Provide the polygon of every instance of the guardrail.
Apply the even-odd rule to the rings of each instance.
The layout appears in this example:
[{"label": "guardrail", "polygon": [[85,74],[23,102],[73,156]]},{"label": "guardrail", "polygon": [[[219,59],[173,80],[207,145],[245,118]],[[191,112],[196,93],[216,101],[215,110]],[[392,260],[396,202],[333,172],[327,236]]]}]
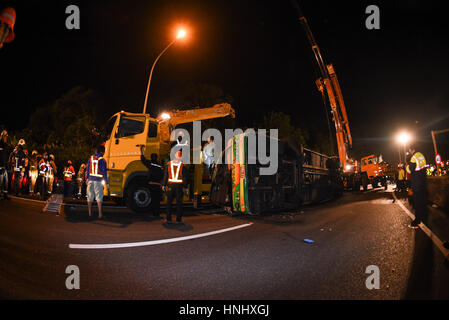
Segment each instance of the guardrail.
[{"label": "guardrail", "polygon": [[449,176],[442,176],[440,177],[428,177],[427,182],[428,200],[435,204],[436,204],[440,207],[444,208],[446,212],[449,212]]}]

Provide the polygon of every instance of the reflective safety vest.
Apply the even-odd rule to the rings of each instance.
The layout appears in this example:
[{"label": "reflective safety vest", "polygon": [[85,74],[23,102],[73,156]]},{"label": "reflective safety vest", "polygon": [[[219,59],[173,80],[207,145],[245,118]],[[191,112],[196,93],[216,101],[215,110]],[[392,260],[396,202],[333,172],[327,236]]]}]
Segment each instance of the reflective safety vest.
[{"label": "reflective safety vest", "polygon": [[94,156],[91,156],[90,163],[90,169],[89,176],[103,178],[103,174],[100,172],[98,172],[98,168],[99,162],[104,157],[100,157],[98,158]]},{"label": "reflective safety vest", "polygon": [[48,169],[48,165],[45,161],[45,160],[42,159],[39,163],[39,174],[41,175],[45,175],[47,173]]},{"label": "reflective safety vest", "polygon": [[419,152],[416,152],[412,157],[410,161],[412,163],[416,163],[416,167],[415,171],[419,171],[427,167],[426,160],[423,154]]},{"label": "reflective safety vest", "polygon": [[70,167],[65,167],[64,174],[64,180],[67,181],[72,181],[72,177],[76,174],[75,173],[73,166],[68,166]]},{"label": "reflective safety vest", "polygon": [[169,176],[168,178],[168,182],[173,183],[183,183],[182,176],[182,170],[183,164],[181,161],[177,162],[173,161],[170,161],[168,164],[168,171]]},{"label": "reflective safety vest", "polygon": [[401,168],[399,171],[398,176],[398,180],[404,180],[405,176],[405,172],[404,169]]}]

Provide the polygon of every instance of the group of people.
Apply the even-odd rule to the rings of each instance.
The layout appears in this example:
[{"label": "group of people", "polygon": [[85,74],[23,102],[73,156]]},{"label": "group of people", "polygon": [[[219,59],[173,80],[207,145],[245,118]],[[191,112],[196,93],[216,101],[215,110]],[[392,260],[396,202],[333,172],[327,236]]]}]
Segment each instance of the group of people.
[{"label": "group of people", "polygon": [[416,229],[421,222],[425,222],[427,215],[427,170],[429,167],[424,156],[421,152],[417,152],[414,147],[410,147],[407,159],[405,164],[401,163],[398,166],[396,181],[397,181],[397,191],[402,192],[408,192],[410,199],[415,211],[415,218],[409,227]]},{"label": "group of people", "polygon": [[[55,162],[55,156],[46,152],[40,154],[37,150],[33,150],[30,155],[26,147],[26,143],[24,139],[20,139],[14,149],[10,153],[8,146],[8,131],[2,130],[0,138],[0,198],[9,199],[8,194],[10,190],[14,195],[24,194],[37,195],[44,199],[53,193],[56,184],[58,180],[57,175],[58,169]],[[64,169],[63,178],[65,187],[63,192],[67,196],[71,196],[73,188],[73,178],[76,176],[70,159]],[[76,180],[78,187],[78,192],[77,196],[81,196],[83,192],[83,186],[85,183],[85,170],[86,164],[82,164],[78,172]]]},{"label": "group of people", "polygon": [[[45,197],[52,193],[56,179],[57,168],[54,155],[45,153],[41,155],[35,149],[29,156],[24,139],[20,139],[17,145],[12,152],[8,154],[8,133],[4,129],[1,134],[0,145],[0,185],[1,195],[8,200],[8,189],[12,190],[16,195],[20,193],[39,194]],[[78,187],[76,196],[80,198],[84,196],[84,190],[87,199],[89,216],[91,216],[92,201],[96,200],[98,206],[99,218],[102,218],[102,208],[104,184],[109,189],[106,160],[102,157],[105,151],[104,145],[99,145],[86,164],[82,163],[77,173],[74,168],[72,162],[68,160],[63,170],[64,192],[64,197],[70,197],[74,195],[73,189],[75,182]],[[148,167],[150,175],[150,183],[160,186],[159,191],[155,196],[156,203],[160,202],[164,191],[167,197],[167,212],[166,223],[173,223],[171,214],[173,200],[176,199],[177,204],[176,219],[175,223],[182,223],[182,209],[184,193],[188,193],[186,176],[187,172],[182,160],[182,148],[176,152],[173,160],[167,162],[165,168],[157,162],[157,154],[152,154],[150,160],[145,158],[142,145],[141,152],[141,162]],[[214,166],[214,154],[215,144],[211,136],[202,150],[202,157],[206,167],[206,172],[210,174]],[[181,138],[177,137],[176,146],[182,147]],[[12,181],[8,183],[10,176]]]}]

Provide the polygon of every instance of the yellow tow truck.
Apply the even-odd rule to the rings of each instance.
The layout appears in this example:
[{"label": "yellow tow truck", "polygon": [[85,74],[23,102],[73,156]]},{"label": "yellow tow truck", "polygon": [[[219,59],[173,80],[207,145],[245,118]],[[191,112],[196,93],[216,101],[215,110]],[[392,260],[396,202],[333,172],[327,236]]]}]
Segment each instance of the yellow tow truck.
[{"label": "yellow tow truck", "polygon": [[[141,161],[140,145],[144,145],[144,155],[148,160],[153,153],[158,154],[158,160],[162,161],[169,158],[172,143],[171,134],[177,125],[198,121],[229,116],[235,117],[235,110],[228,103],[221,103],[209,108],[199,108],[187,110],[177,110],[162,113],[156,118],[152,118],[149,114],[137,113],[131,113],[122,111],[113,115],[107,123],[105,131],[105,152],[104,157],[107,162],[109,185],[109,190],[105,189],[105,195],[119,203],[125,204],[132,210],[136,212],[148,212],[161,205],[152,199],[156,188],[160,188],[159,181],[150,181],[148,169]],[[192,191],[184,195],[184,201],[193,203],[195,207],[201,202],[208,202],[211,184],[210,178],[203,174],[204,170],[203,164],[191,164],[189,170],[193,175],[188,180],[188,189]],[[201,150],[195,150],[192,152],[201,152]]]}]

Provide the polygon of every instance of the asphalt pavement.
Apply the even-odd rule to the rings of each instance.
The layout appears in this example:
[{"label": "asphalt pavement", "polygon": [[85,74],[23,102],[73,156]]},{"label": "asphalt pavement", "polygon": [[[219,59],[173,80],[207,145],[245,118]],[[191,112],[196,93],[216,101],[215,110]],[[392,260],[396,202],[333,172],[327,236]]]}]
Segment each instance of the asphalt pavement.
[{"label": "asphalt pavement", "polygon": [[[43,203],[19,199],[0,202],[0,297],[10,299],[199,299],[249,299],[253,300],[274,299],[292,300],[301,299],[449,299],[449,264],[443,254],[423,231],[407,228],[411,220],[394,199],[391,192],[377,189],[358,193],[346,193],[337,200],[292,211],[263,216],[230,216],[213,209],[201,210],[187,209],[183,226],[165,226],[162,218],[133,213],[123,208],[105,208],[105,220],[89,219],[86,206],[66,205],[62,214],[42,213]],[[67,290],[66,281],[71,274],[66,272],[67,266],[75,266],[79,269],[80,289]],[[378,266],[380,289],[367,289],[366,282],[371,273],[366,273],[368,266]],[[105,245],[97,249],[80,249],[75,245]],[[440,215],[436,220],[440,226],[447,222],[447,217]],[[445,233],[443,228],[437,234],[444,240]],[[314,242],[308,243],[303,239],[309,239]]]}]

